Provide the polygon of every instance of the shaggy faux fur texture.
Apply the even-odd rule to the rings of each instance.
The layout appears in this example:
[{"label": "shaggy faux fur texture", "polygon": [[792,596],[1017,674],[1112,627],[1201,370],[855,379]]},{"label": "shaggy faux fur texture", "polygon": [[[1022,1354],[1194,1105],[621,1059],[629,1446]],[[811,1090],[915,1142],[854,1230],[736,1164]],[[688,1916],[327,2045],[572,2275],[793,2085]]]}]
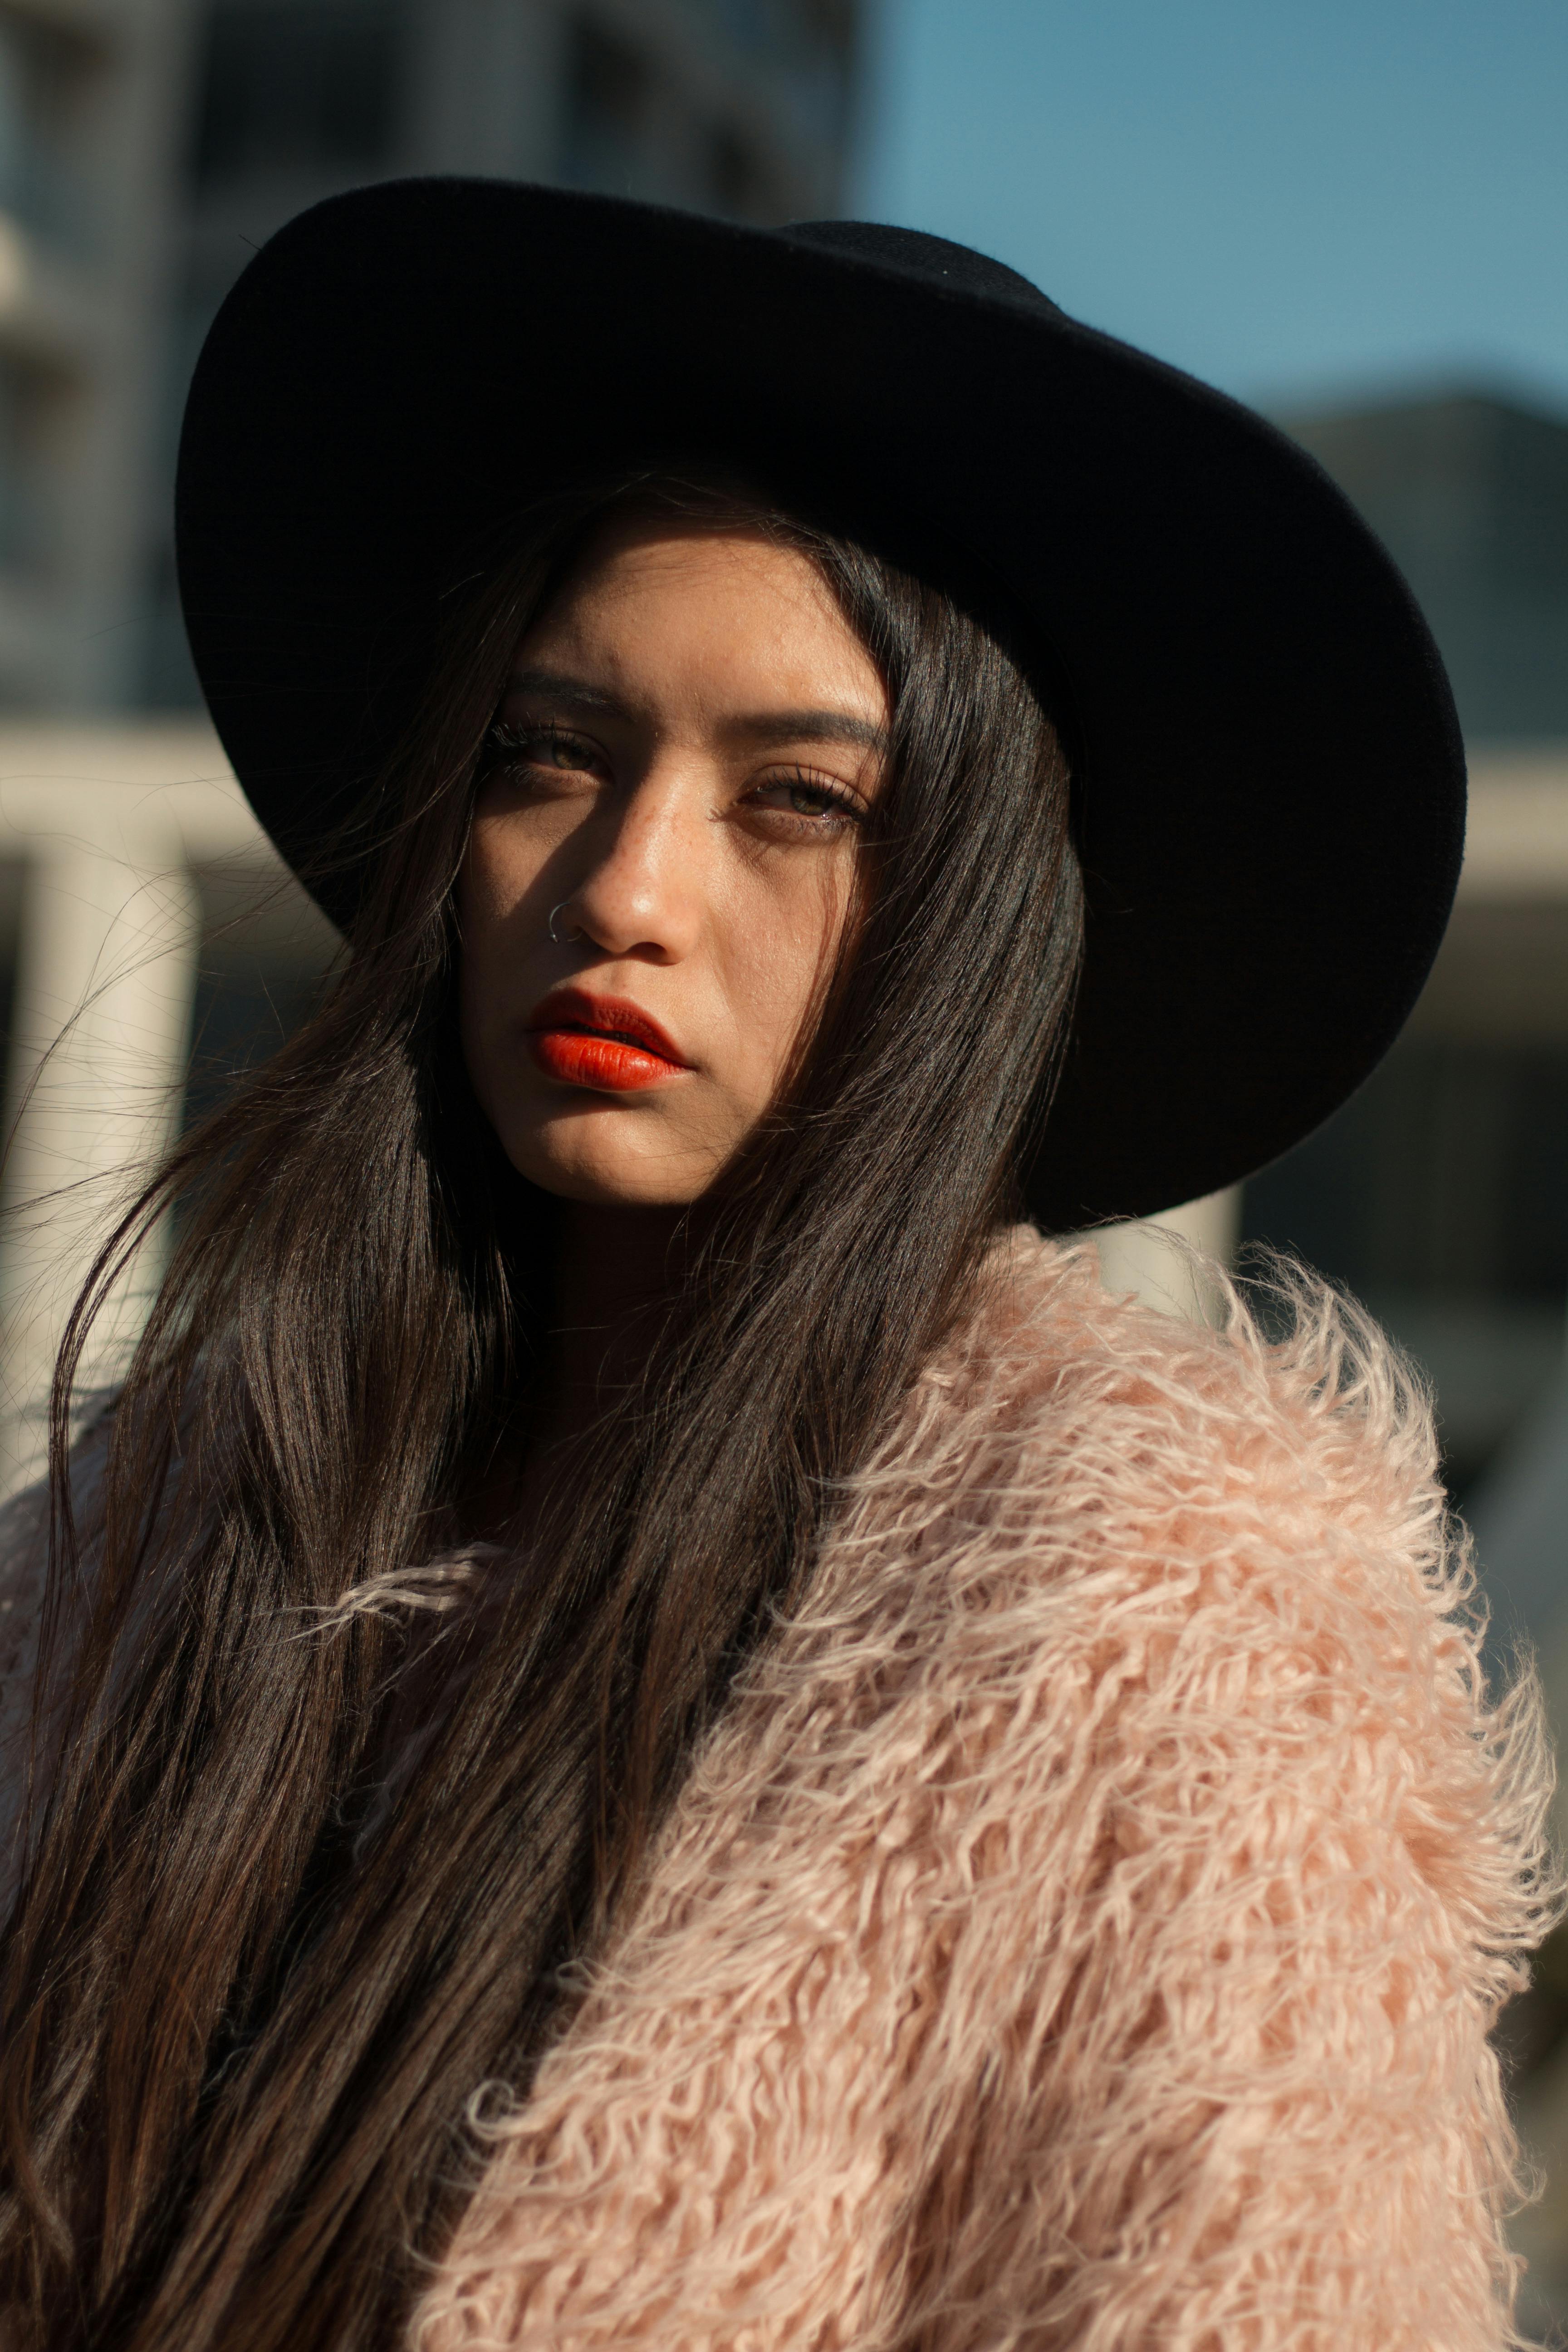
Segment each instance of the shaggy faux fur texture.
[{"label": "shaggy faux fur texture", "polygon": [[489,2170],[415,2326],[419,2352],[636,2345],[670,2352],[1493,2352],[1509,2340],[1510,2264],[1499,2229],[1513,2151],[1488,2028],[1542,1927],[1541,1830],[1551,1775],[1532,1696],[1485,1714],[1464,1556],[1445,1519],[1428,1412],[1376,1334],[1308,1291],[1289,1346],[1272,1351],[1241,1311],[1216,1335],[1106,1298],[1088,1253],[1068,1254],[1020,1236],[973,1331],[927,1376],[894,1438],[855,1486],[806,1605],[758,1661],[690,1777],[637,1912],[517,2114],[489,2102]]},{"label": "shaggy faux fur texture", "polygon": [[1020,1234],[1003,1255],[974,1323],[923,1379],[899,1428],[847,1496],[808,1598],[758,1655],[697,1760],[619,1939],[595,1968],[521,2105],[493,2088],[474,2103],[485,2178],[414,2322],[416,2352],[548,2346],[554,2352],[1495,2352],[1510,2342],[1511,2266],[1500,2234],[1514,2153],[1488,2030],[1552,1902],[1540,1841],[1551,1772],[1532,1691],[1486,1710],[1464,1545],[1445,1517],[1426,1405],[1379,1337],[1321,1290],[1303,1288],[1290,1342],[1271,1348],[1239,1307],[1223,1332],[1198,1331],[1104,1296],[1091,1258]]}]

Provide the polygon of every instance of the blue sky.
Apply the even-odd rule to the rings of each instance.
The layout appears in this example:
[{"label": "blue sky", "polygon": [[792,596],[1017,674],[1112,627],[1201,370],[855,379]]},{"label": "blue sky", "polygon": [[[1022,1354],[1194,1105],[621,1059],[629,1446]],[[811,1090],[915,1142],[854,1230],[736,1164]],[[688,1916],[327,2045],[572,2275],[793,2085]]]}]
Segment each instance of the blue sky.
[{"label": "blue sky", "polygon": [[1069,310],[1254,401],[1284,404],[1459,382],[1510,391],[1568,417],[1568,0],[880,0],[873,27],[858,176],[847,208],[973,243],[1024,271]]}]

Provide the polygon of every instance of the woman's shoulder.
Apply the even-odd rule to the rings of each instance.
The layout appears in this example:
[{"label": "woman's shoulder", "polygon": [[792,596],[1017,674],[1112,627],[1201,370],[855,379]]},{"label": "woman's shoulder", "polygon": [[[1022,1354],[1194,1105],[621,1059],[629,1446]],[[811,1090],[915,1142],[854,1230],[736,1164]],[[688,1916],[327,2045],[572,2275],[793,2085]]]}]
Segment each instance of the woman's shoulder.
[{"label": "woman's shoulder", "polygon": [[1361,1534],[1431,1528],[1445,1515],[1432,1409],[1419,1375],[1365,1311],[1302,1266],[1278,1260],[1244,1293],[1219,1267],[1189,1253],[1215,1313],[1202,1325],[1106,1290],[1092,1245],[1055,1244],[1020,1226],[992,1255],[974,1308],[923,1377],[905,1420],[870,1468],[873,1481],[903,1475],[1026,1504],[1032,1494],[1058,1528],[1068,1512],[1095,1524],[1154,1512],[1187,1542],[1201,1540],[1201,1512],[1236,1513],[1300,1533],[1322,1519]]},{"label": "woman's shoulder", "polygon": [[1366,1314],[1305,1270],[1281,1263],[1246,1297],[1217,1266],[1202,1269],[1217,1305],[1215,1323],[1199,1327],[1105,1291],[1092,1246],[1057,1244],[1019,1228],[994,1254],[976,1308],[927,1371],[901,1423],[868,1466],[844,1524],[850,1554],[897,1546],[911,1570],[907,1599],[932,1625],[962,1628],[978,1608],[1023,1643],[1115,1641],[1220,1652],[1250,1642],[1260,1690],[1268,1664],[1284,1675],[1353,1659],[1359,1685],[1385,1689],[1419,1657],[1423,1679],[1475,1685],[1479,1636],[1468,1540],[1446,1504],[1430,1403],[1417,1375]]},{"label": "woman's shoulder", "polygon": [[1260,1304],[1243,1298],[1212,1268],[1223,1315],[1204,1329],[1105,1294],[1091,1254],[1021,1234],[998,1254],[981,1308],[944,1352],[842,1522],[838,1572],[800,1677],[869,1751],[922,1756],[921,1769],[970,1791],[973,1817],[1058,1822],[1064,1786],[1084,1822],[1117,1811],[1145,1823],[1166,1804],[1213,1860],[1244,1854],[1257,1809],[1284,1806],[1331,1838],[1364,1813],[1367,1839],[1396,1846],[1429,1896],[1486,1923],[1496,1949],[1477,1973],[1492,2002],[1513,1986],[1513,1952],[1540,1937],[1553,1898],[1539,1874],[1551,1764],[1533,1679],[1489,1696],[1469,1538],[1442,1490],[1430,1404],[1418,1378],[1368,1316],[1302,1270],[1278,1266]]}]

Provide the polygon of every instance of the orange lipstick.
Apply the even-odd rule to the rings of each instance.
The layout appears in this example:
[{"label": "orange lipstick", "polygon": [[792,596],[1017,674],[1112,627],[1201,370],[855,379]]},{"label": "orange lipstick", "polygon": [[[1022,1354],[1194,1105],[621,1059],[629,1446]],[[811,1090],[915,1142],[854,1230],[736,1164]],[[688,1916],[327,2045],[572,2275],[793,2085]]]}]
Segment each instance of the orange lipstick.
[{"label": "orange lipstick", "polygon": [[689,1066],[659,1024],[630,1000],[593,994],[580,988],[552,990],[531,1014],[528,1025],[531,1056],[543,1074],[558,1082],[611,1093],[638,1092],[679,1074]]}]

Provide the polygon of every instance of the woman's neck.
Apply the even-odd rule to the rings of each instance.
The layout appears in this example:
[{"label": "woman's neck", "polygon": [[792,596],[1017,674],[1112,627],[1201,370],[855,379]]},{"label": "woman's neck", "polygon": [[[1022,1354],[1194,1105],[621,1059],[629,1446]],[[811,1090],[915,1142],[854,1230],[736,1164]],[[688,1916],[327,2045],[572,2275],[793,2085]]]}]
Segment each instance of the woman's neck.
[{"label": "woman's neck", "polygon": [[521,1444],[502,1445],[472,1486],[462,1517],[469,1535],[525,1542],[552,1507],[594,1475],[594,1432],[643,1371],[671,1296],[679,1285],[690,1242],[690,1212],[680,1207],[620,1207],[563,1202],[556,1225],[554,1302],[542,1360],[530,1386],[522,1423],[514,1426]]},{"label": "woman's neck", "polygon": [[591,1427],[617,1391],[637,1380],[657,1335],[661,1313],[679,1282],[690,1213],[681,1207],[605,1205],[563,1202],[558,1230],[552,1360],[537,1429],[545,1444],[567,1443]]}]

